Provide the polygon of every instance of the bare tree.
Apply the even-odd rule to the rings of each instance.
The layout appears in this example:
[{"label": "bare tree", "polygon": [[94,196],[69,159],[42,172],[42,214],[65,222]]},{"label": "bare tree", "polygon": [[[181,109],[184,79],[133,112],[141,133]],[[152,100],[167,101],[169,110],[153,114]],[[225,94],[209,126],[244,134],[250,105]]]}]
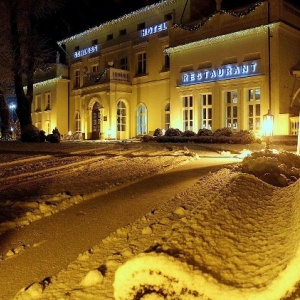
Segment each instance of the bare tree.
[{"label": "bare tree", "polygon": [[21,130],[21,139],[28,141],[38,141],[39,137],[39,129],[32,125],[31,111],[31,107],[33,99],[33,94],[34,74],[35,70],[45,64],[45,60],[50,54],[46,38],[41,35],[41,31],[39,26],[41,23],[41,18],[57,9],[59,2],[58,0],[0,0],[0,29],[1,39],[0,48],[1,62],[0,67],[2,74],[6,74],[0,80],[1,85],[6,87],[6,90],[13,88],[17,99],[17,107],[16,112],[19,119]]}]

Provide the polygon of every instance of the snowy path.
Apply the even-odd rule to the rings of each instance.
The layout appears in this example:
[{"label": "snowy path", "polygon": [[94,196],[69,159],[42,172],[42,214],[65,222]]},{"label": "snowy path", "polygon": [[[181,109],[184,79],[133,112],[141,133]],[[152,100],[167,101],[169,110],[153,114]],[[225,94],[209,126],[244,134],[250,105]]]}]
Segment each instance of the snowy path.
[{"label": "snowy path", "polygon": [[218,170],[220,165],[234,162],[238,159],[222,158],[214,158],[192,161],[170,170],[141,180],[108,193],[91,200],[80,203],[68,209],[34,222],[18,230],[12,230],[1,236],[0,252],[4,253],[10,249],[19,245],[27,245],[21,249],[20,253],[0,262],[0,300],[11,300],[18,291],[34,282],[40,281],[49,276],[55,275],[77,258],[78,254],[83,252],[95,245],[111,233],[143,216],[147,213],[158,208],[162,204],[162,197],[164,202],[183,192],[197,181],[199,177],[206,174],[211,170]]}]

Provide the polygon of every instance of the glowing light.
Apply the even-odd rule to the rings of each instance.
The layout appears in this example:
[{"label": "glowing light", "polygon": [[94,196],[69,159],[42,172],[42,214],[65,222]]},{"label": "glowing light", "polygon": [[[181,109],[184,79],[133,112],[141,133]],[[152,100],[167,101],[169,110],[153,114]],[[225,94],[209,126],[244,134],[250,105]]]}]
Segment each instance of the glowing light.
[{"label": "glowing light", "polygon": [[158,32],[159,32],[163,31],[167,29],[167,24],[165,23],[161,23],[161,24],[149,27],[141,30],[141,37],[143,37],[154,34]]},{"label": "glowing light", "polygon": [[269,110],[267,114],[263,116],[263,125],[262,123],[263,131],[263,135],[266,136],[272,136],[273,134],[274,118],[274,116],[270,114]]},{"label": "glowing light", "polygon": [[168,1],[164,0],[161,0],[161,1],[137,10],[121,17],[107,22],[100,25],[87,30],[79,34],[77,34],[73,36],[58,42],[60,46],[65,43],[75,40],[96,31],[99,31],[106,27],[112,26],[121,22],[126,21],[127,21],[132,18],[135,18],[136,16],[145,12],[148,12],[154,9],[159,9],[167,6],[171,6],[179,0],[172,0]]},{"label": "glowing light", "polygon": [[76,58],[79,58],[86,55],[94,53],[98,51],[98,45],[95,45],[91,46],[81,50],[75,51],[73,55],[75,59]]},{"label": "glowing light", "polygon": [[257,69],[258,61],[251,62],[245,62],[240,65],[236,64],[229,64],[219,68],[202,69],[195,72],[186,72],[182,74],[182,85],[187,85],[204,82],[208,82],[233,78],[243,77],[253,75],[257,75]]},{"label": "glowing light", "polygon": [[258,26],[258,27],[248,29],[235,32],[229,34],[221,35],[214,37],[201,40],[186,44],[174,47],[172,47],[165,49],[165,53],[170,54],[184,51],[188,49],[191,49],[206,45],[211,45],[222,42],[227,42],[231,39],[234,40],[240,37],[245,37],[251,35],[258,35],[263,32],[263,33],[267,33],[268,32],[268,28],[272,29],[278,26],[278,24],[274,23],[274,24]]}]

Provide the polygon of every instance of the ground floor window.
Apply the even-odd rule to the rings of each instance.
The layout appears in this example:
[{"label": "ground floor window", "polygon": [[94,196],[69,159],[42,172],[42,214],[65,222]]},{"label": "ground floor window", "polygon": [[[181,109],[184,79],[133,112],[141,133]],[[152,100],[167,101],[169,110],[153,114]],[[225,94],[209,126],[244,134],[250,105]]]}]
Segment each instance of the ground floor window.
[{"label": "ground floor window", "polygon": [[126,131],[126,114],[127,116],[126,103],[125,105],[124,101],[119,101],[117,105],[117,131]]},{"label": "ground floor window", "polygon": [[80,113],[78,112],[76,112],[75,117],[75,130],[76,132],[80,132],[81,130],[81,122]]},{"label": "ground floor window", "polygon": [[237,90],[233,90],[231,91],[227,91],[224,93],[225,97],[225,122],[227,123],[224,125],[234,131],[238,130],[238,94]]},{"label": "ground floor window", "polygon": [[186,96],[182,98],[183,110],[183,131],[191,130],[192,132],[193,128],[194,116],[193,100],[193,96]]},{"label": "ground floor window", "polygon": [[261,99],[261,92],[260,88],[255,88],[247,90],[246,103],[247,101],[247,117],[248,119],[247,124],[248,130],[255,131],[259,131],[261,128],[261,103],[260,105]]},{"label": "ground floor window", "polygon": [[166,130],[170,128],[170,103],[166,104],[164,112],[165,113],[164,117],[165,115],[164,129]]},{"label": "ground floor window", "polygon": [[50,134],[51,127],[50,124],[51,126],[50,122],[51,121],[46,121],[45,124],[46,133],[49,134]]},{"label": "ground floor window", "polygon": [[140,135],[145,135],[147,132],[147,109],[145,105],[144,104],[140,104],[137,109],[137,134]]},{"label": "ground floor window", "polygon": [[212,99],[212,94],[202,94],[200,97],[201,116],[201,123],[200,128],[203,129],[207,129],[212,130],[212,104],[213,106]]}]

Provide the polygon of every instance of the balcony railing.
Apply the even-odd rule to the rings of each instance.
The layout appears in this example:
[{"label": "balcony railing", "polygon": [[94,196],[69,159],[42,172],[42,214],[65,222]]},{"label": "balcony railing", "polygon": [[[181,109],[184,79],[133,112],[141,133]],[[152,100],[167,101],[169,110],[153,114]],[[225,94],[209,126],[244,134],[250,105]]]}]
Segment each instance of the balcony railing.
[{"label": "balcony railing", "polygon": [[130,71],[111,67],[105,70],[105,71],[89,73],[85,74],[84,79],[84,83],[83,87],[93,86],[91,85],[106,83],[110,82],[117,83],[126,83],[130,84],[131,82],[131,76]]}]

